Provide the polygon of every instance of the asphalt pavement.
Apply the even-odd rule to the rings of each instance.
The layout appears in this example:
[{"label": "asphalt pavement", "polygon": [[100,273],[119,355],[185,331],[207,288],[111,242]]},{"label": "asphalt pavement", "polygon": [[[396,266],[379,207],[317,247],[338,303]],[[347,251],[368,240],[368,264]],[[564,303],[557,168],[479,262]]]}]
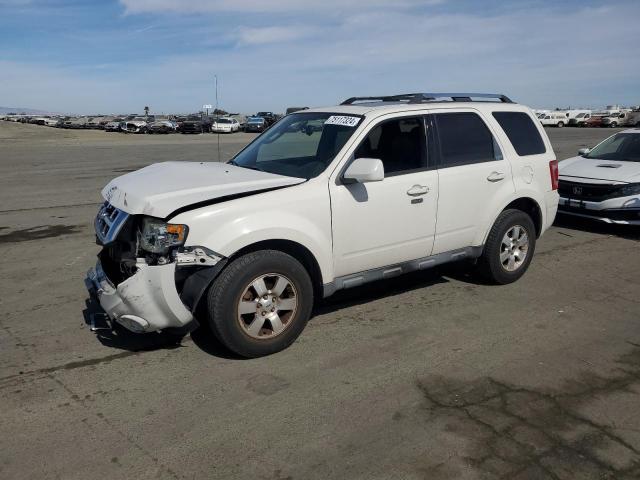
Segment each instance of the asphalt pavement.
[{"label": "asphalt pavement", "polygon": [[[205,332],[184,339],[180,345],[167,344],[160,335],[134,336],[121,330],[92,333],[85,322],[87,299],[82,280],[97,253],[92,226],[103,186],[115,176],[154,162],[228,159],[254,136],[250,134],[216,135],[128,135],[95,131],[74,131],[0,122],[0,305],[5,313],[0,318],[0,478],[123,479],[430,479],[635,479],[640,477],[640,230],[562,219],[541,238],[530,270],[520,281],[508,286],[485,285],[469,275],[464,265],[451,265],[342,292],[319,304],[304,334],[288,350],[266,358],[242,361],[225,351]],[[609,129],[547,129],[559,160],[612,134]]]}]

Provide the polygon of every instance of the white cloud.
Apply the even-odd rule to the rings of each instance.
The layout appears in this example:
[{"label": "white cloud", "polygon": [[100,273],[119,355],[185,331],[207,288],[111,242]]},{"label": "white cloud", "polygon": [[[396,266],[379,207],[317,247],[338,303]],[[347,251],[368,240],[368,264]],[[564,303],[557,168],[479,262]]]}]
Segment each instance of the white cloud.
[{"label": "white cloud", "polygon": [[[338,19],[323,22],[296,18],[296,24],[260,22],[260,15],[240,15],[240,25],[229,24],[211,31],[211,40],[223,36],[230,41],[231,46],[194,49],[194,53],[155,55],[144,62],[103,68],[68,68],[0,62],[0,105],[8,103],[28,107],[73,111],[127,111],[149,104],[158,112],[194,110],[213,99],[213,73],[219,74],[221,107],[244,112],[261,109],[282,111],[287,106],[333,104],[352,95],[381,94],[414,91],[498,91],[533,106],[596,105],[618,103],[639,104],[637,81],[640,64],[636,46],[638,7],[635,3],[613,8],[586,8],[564,13],[542,8],[489,15],[367,10],[353,12]],[[601,32],[611,29],[612,24],[616,33],[615,46],[602,41]],[[207,30],[198,31],[198,40],[205,45]],[[202,15],[205,24],[216,16]]]},{"label": "white cloud", "polygon": [[317,29],[313,27],[293,27],[271,26],[260,28],[240,27],[237,32],[237,38],[240,45],[262,45],[270,43],[286,42],[308,37],[316,33]]},{"label": "white cloud", "polygon": [[251,12],[255,13],[272,12],[280,13],[326,11],[339,12],[361,10],[375,8],[400,9],[412,6],[422,6],[443,3],[444,0],[326,0],[315,2],[300,0],[169,0],[120,0],[121,4],[126,8],[126,12],[131,14],[142,13],[154,13],[165,12],[189,14],[194,13],[237,12]]}]

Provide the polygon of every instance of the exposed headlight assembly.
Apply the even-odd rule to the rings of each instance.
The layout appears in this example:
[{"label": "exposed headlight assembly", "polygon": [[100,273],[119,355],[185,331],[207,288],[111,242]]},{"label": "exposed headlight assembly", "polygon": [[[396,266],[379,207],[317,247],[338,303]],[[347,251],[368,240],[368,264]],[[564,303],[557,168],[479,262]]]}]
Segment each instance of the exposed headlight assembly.
[{"label": "exposed headlight assembly", "polygon": [[640,194],[640,183],[635,183],[637,184],[632,184],[626,185],[622,187],[619,189],[620,195],[624,197],[634,195]]},{"label": "exposed headlight assembly", "polygon": [[142,227],[140,241],[140,247],[145,251],[157,254],[166,254],[173,247],[178,247],[184,244],[188,233],[188,226],[181,224],[172,224],[164,222],[163,220],[151,217],[144,217],[142,221]]}]

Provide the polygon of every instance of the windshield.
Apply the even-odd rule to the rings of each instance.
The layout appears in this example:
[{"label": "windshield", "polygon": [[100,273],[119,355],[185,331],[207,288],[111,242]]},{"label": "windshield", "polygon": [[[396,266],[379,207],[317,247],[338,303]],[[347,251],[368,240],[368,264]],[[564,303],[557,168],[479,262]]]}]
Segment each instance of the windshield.
[{"label": "windshield", "polygon": [[226,119],[223,118],[215,120],[216,123],[224,124],[228,124],[233,122],[229,119]]},{"label": "windshield", "polygon": [[248,121],[248,123],[263,123],[264,121],[264,119],[262,118],[249,118]]},{"label": "windshield", "polygon": [[297,113],[285,117],[268,130],[237,155],[230,163],[239,166],[282,175],[308,179],[316,176],[323,172],[354,132],[361,119],[357,116],[340,116],[329,113]]},{"label": "windshield", "polygon": [[606,160],[631,161],[640,162],[640,134],[634,133],[619,133],[605,140],[598,145],[584,157],[588,158]]},{"label": "windshield", "polygon": [[587,114],[583,113],[579,113],[576,117],[577,118],[581,118],[585,116]]}]

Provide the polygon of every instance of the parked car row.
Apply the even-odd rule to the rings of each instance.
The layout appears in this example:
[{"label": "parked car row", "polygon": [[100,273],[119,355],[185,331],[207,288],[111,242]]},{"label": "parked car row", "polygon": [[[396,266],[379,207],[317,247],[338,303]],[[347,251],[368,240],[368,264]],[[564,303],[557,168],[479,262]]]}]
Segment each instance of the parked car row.
[{"label": "parked car row", "polygon": [[24,123],[28,123],[67,129],[99,129],[109,132],[140,133],[155,134],[183,133],[187,134],[214,133],[235,133],[240,131],[251,132],[261,132],[265,130],[282,117],[270,112],[260,112],[260,114],[248,117],[242,122],[234,116],[210,116],[199,114],[179,116],[130,115],[122,117],[107,116],[93,117],[58,117],[54,116],[38,117],[22,115],[7,115],[0,118],[4,120]]},{"label": "parked car row", "polygon": [[620,108],[616,106],[611,106],[599,111],[585,110],[558,110],[550,111],[546,110],[540,111],[536,111],[537,116],[541,124],[545,126],[552,126],[560,128],[567,126],[584,127],[607,127],[611,128],[622,127],[640,127],[640,108]]}]

